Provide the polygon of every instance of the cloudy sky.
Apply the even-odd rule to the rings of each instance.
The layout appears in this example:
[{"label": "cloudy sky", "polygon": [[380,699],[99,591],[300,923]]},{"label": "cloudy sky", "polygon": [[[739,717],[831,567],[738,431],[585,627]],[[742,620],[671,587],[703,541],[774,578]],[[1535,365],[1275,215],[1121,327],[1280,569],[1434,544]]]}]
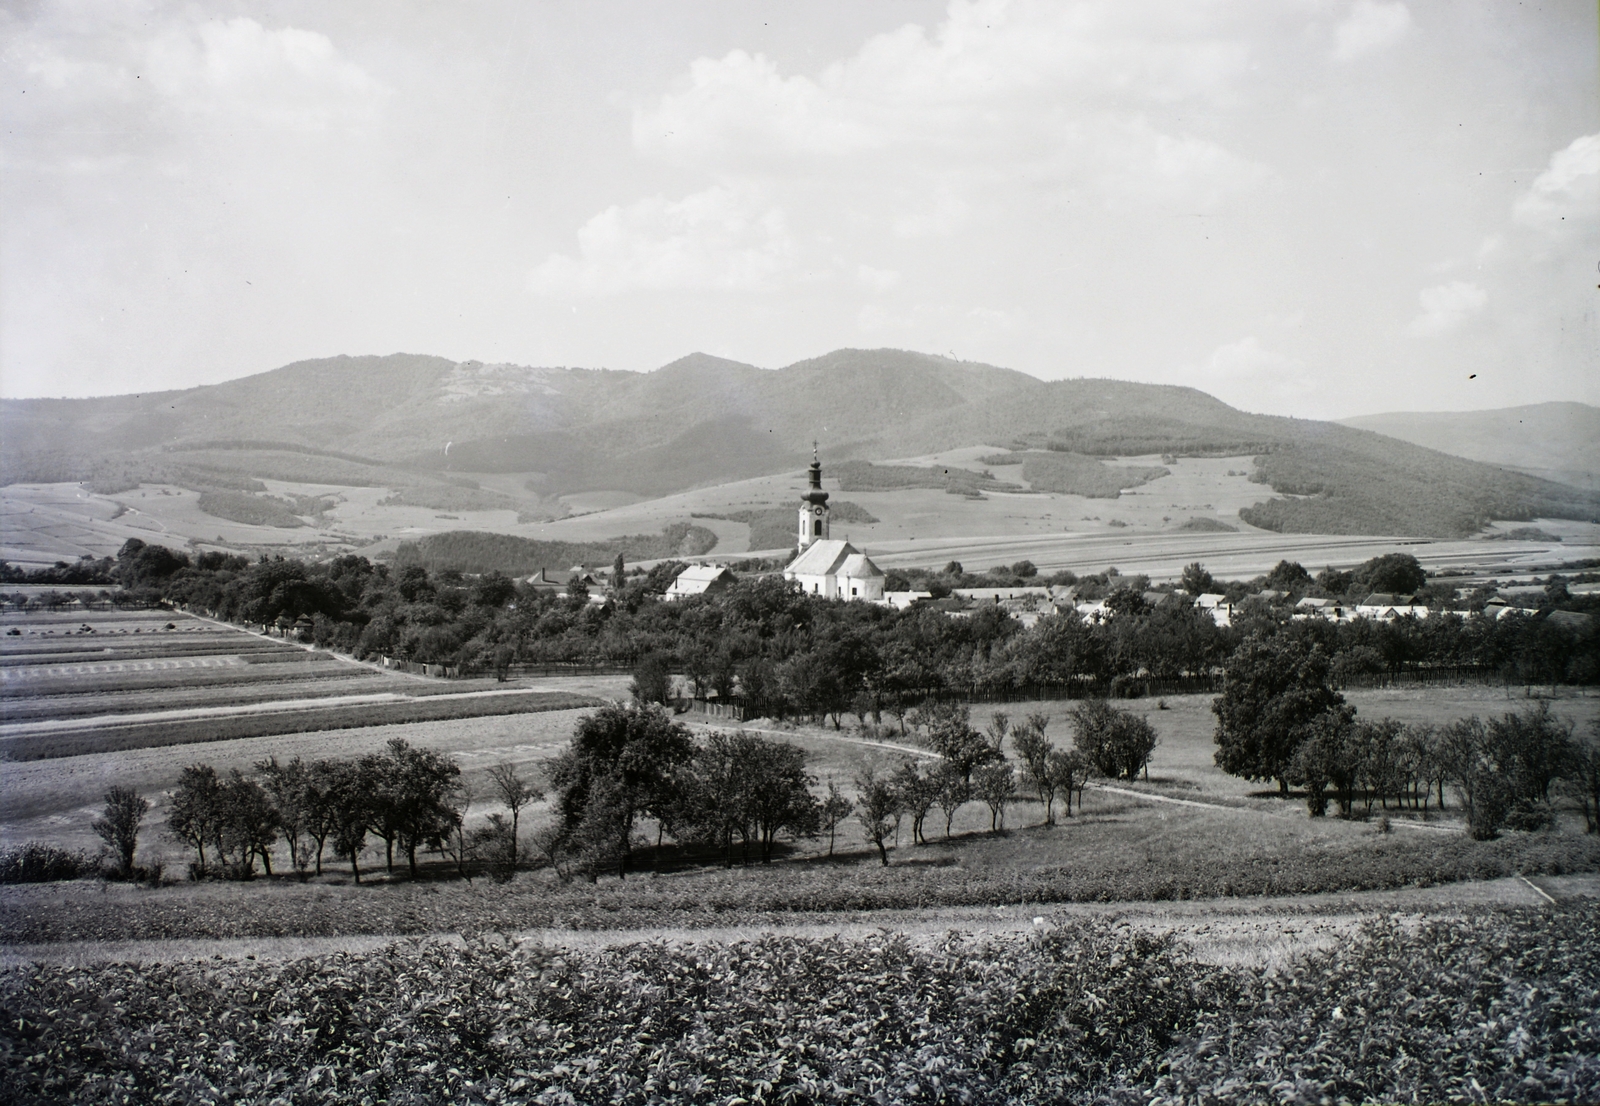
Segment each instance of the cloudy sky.
[{"label": "cloudy sky", "polygon": [[157,2],[153,0],[11,0],[0,12],[0,395],[97,395],[214,383],[312,356],[403,351],[522,364],[651,369],[696,349],[772,368],[843,346],[908,348],[1012,367],[1046,378],[1096,376],[1194,385],[1246,409],[1326,418],[1397,409],[1473,409],[1566,398],[1600,404],[1600,97],[1594,0],[1194,0],[938,3],[909,0],[689,2]]}]

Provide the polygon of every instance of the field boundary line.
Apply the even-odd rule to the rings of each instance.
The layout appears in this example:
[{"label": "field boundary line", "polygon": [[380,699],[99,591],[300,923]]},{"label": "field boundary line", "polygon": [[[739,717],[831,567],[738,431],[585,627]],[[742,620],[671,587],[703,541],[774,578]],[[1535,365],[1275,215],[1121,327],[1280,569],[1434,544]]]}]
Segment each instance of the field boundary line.
[{"label": "field boundary line", "polygon": [[1558,901],[1541,887],[1529,879],[1521,873],[1518,873],[1516,878],[1535,892],[1550,905],[1558,905]]},{"label": "field boundary line", "polygon": [[280,700],[258,703],[234,704],[119,715],[105,715],[65,719],[48,719],[0,725],[0,739],[92,730],[106,727],[231,717],[255,714],[277,714],[324,710],[338,707],[488,698],[521,695],[547,695],[552,693],[538,689],[512,688],[414,696],[395,691],[377,692],[299,700]]}]

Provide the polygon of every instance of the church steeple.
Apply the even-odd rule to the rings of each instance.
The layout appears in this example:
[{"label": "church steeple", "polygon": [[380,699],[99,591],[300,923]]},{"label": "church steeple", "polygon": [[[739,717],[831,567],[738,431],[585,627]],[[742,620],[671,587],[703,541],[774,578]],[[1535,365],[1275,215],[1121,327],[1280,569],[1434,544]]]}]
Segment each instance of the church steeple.
[{"label": "church steeple", "polygon": [[802,551],[817,540],[827,539],[830,535],[830,524],[827,492],[822,490],[821,483],[822,469],[818,453],[818,442],[813,442],[813,460],[808,470],[809,490],[803,494],[798,517],[798,546]]}]

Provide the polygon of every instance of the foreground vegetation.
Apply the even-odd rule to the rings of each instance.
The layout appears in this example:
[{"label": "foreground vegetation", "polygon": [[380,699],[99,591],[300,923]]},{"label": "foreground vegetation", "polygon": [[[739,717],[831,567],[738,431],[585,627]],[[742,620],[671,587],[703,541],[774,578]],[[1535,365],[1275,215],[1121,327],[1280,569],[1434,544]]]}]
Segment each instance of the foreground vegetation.
[{"label": "foreground vegetation", "polygon": [[1216,967],[1195,961],[1180,943],[1128,927],[1076,921],[1043,935],[950,937],[922,946],[888,935],[856,940],[771,937],[728,945],[647,943],[601,950],[558,949],[471,937],[463,946],[429,942],[279,963],[215,961],[70,967],[19,965],[0,972],[0,1092],[8,1101],[93,1103],[222,1101],[329,1102],[972,1102],[1330,1100],[1594,1101],[1600,1094],[1600,921],[1589,908],[1485,913],[1409,927],[1394,919],[1371,922],[1343,948],[1298,960],[1287,971]]}]

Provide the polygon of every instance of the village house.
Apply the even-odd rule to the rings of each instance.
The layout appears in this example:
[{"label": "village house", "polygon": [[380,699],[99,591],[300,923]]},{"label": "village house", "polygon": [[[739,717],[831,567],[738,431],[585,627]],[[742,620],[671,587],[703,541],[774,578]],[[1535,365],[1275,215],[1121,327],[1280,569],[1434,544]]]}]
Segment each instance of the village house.
[{"label": "village house", "polygon": [[1409,616],[1425,619],[1428,615],[1428,606],[1417,604],[1415,595],[1401,595],[1390,593],[1372,593],[1356,605],[1355,612],[1357,616],[1379,621],[1390,621],[1398,617]]},{"label": "village house", "polygon": [[665,600],[678,601],[697,595],[718,594],[732,587],[737,581],[733,572],[724,565],[712,564],[693,564],[683,570],[672,582],[665,593]]}]

